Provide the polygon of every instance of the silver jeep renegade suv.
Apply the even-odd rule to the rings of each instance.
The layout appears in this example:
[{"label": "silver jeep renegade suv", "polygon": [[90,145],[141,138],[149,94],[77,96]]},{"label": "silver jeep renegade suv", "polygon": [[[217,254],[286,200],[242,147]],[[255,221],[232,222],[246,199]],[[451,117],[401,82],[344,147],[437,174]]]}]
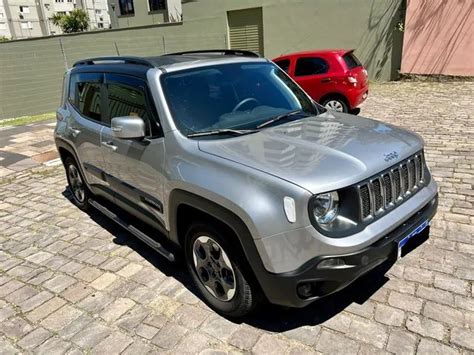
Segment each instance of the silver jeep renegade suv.
[{"label": "silver jeep renegade suv", "polygon": [[80,208],[98,210],[128,230],[171,261],[182,254],[196,287],[206,302],[217,311],[232,318],[250,312],[261,299],[285,306],[301,307],[339,290],[382,263],[389,265],[428,237],[428,226],[437,209],[437,186],[425,164],[422,139],[414,133],[379,121],[328,111],[312,101],[304,91],[272,62],[245,51],[220,50],[187,52],[148,58],[128,57],[93,58],[78,62],[65,74],[63,100],[57,112],[56,143],[65,167],[73,202]]}]

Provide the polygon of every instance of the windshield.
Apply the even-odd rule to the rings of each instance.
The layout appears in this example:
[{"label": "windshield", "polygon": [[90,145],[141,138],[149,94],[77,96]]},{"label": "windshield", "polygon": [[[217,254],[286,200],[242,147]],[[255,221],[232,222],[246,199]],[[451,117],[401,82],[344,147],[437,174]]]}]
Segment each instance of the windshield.
[{"label": "windshield", "polygon": [[[291,119],[297,119],[311,115],[318,115],[318,109],[302,90],[289,79],[285,73],[272,63],[233,63],[197,68],[164,74],[162,78],[162,83],[167,101],[177,127],[184,135],[215,130],[236,129],[256,129],[260,125],[276,117]],[[278,119],[271,124],[278,124],[286,121]],[[300,114],[293,114],[296,110]]]}]

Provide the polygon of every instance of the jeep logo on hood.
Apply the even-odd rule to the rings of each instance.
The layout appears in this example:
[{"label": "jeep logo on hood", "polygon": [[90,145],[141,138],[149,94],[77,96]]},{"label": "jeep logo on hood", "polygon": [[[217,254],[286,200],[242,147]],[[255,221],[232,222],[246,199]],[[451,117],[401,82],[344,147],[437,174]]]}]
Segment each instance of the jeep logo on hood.
[{"label": "jeep logo on hood", "polygon": [[399,155],[396,151],[394,151],[387,154],[384,154],[384,160],[387,162],[392,161],[390,160],[396,159],[400,156]]}]

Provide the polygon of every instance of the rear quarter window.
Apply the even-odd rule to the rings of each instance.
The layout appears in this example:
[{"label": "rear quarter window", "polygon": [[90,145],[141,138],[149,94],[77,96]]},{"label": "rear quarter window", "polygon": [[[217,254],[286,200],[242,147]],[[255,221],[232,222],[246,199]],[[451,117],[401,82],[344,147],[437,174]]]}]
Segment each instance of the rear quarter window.
[{"label": "rear quarter window", "polygon": [[284,71],[287,73],[289,72],[290,61],[289,59],[285,59],[283,60],[275,61],[274,63]]},{"label": "rear quarter window", "polygon": [[346,65],[349,70],[354,68],[362,66],[361,62],[359,60],[353,53],[354,52],[350,52],[343,55],[344,62],[345,60]]}]

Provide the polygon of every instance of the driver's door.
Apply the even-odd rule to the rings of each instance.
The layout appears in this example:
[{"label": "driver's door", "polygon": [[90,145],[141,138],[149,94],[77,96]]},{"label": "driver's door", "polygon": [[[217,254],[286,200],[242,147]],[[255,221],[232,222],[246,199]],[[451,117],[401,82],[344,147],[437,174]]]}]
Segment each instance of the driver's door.
[{"label": "driver's door", "polygon": [[105,85],[107,97],[107,113],[111,121],[114,117],[129,116],[137,116],[142,118],[146,125],[146,139],[121,139],[114,136],[110,127],[104,127],[101,136],[101,146],[104,153],[104,168],[107,179],[116,194],[117,203],[133,213],[139,210],[153,215],[153,217],[163,223],[163,196],[164,176],[163,172],[164,154],[164,138],[159,127],[157,114],[149,95],[146,82],[138,78],[113,74],[105,74]]}]

